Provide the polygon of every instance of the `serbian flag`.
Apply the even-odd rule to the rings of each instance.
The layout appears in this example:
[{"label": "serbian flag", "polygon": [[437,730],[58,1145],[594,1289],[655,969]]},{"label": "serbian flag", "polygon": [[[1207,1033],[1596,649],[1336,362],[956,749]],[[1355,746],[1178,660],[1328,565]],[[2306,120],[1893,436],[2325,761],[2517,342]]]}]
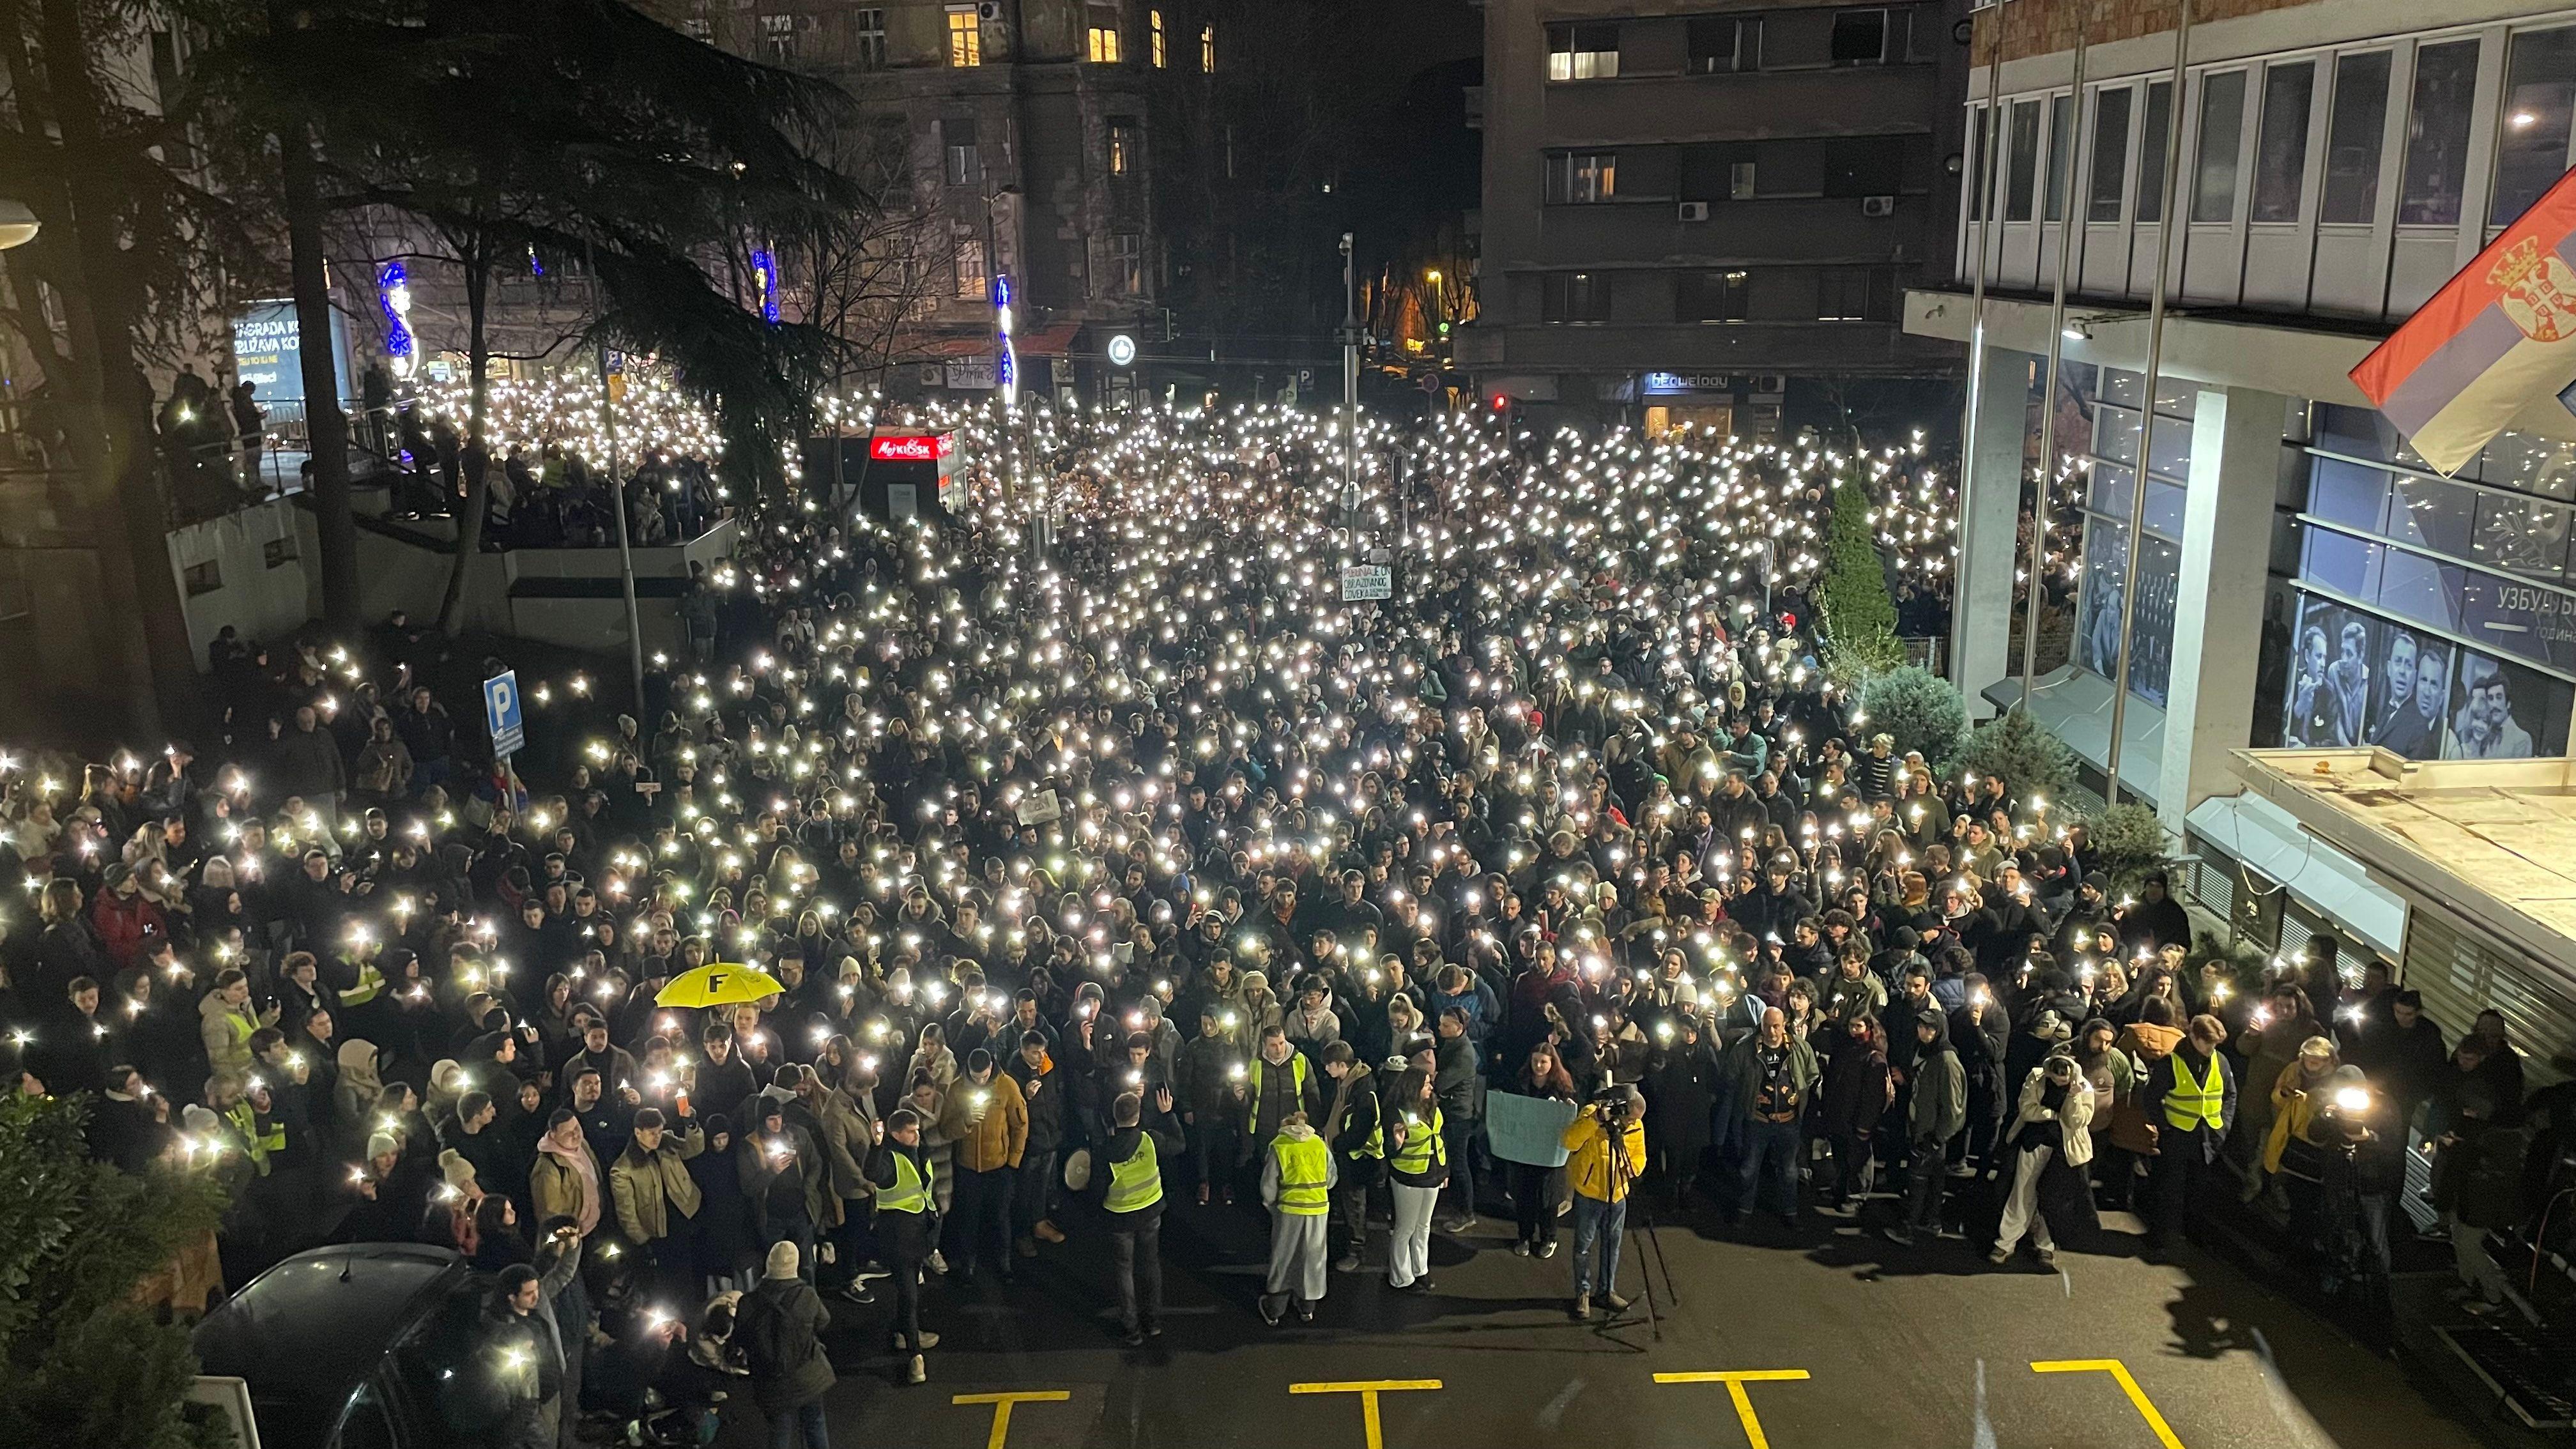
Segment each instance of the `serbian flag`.
[{"label": "serbian flag", "polygon": [[2530,400],[2559,394],[2576,382],[2576,171],[2564,177],[2350,373],[2351,378],[2432,467],[2447,476],[2469,462]]}]

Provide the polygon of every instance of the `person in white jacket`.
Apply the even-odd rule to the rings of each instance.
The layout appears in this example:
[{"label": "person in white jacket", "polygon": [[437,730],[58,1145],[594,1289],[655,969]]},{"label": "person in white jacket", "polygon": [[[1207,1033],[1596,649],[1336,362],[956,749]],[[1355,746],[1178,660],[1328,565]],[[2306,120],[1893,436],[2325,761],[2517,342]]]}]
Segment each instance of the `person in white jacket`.
[{"label": "person in white jacket", "polygon": [[2019,1093],[2018,1107],[2005,1139],[2013,1155],[2013,1176],[1990,1260],[1998,1264],[2007,1263],[2027,1233],[2042,1264],[2054,1262],[2055,1243],[2046,1216],[2039,1209],[2040,1178],[2053,1160],[2079,1171],[2090,1162],[2092,1147],[2089,1129],[2094,1109],[2093,1092],[2078,1063],[2069,1054],[2052,1054],[2027,1075]]}]

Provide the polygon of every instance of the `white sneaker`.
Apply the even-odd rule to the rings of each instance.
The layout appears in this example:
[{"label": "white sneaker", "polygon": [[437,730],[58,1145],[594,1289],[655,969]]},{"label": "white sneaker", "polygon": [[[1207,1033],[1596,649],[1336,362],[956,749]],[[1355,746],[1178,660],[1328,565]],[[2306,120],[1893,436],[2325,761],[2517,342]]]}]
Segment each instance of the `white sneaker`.
[{"label": "white sneaker", "polygon": [[934,1249],[926,1260],[926,1265],[933,1274],[944,1275],[950,1270],[943,1254],[938,1250]]}]

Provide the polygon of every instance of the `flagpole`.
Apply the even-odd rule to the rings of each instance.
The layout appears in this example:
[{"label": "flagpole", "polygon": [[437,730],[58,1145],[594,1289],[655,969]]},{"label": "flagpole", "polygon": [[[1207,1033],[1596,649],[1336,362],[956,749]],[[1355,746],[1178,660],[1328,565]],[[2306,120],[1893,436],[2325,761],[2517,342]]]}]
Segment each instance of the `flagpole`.
[{"label": "flagpole", "polygon": [[2193,0],[2180,0],[2164,152],[2164,192],[2160,217],[2156,281],[2151,297],[2141,436],[2132,487],[2110,731],[2106,754],[2106,808],[2120,802],[2119,774],[2132,653],[2136,589],[2143,544],[2144,514],[2156,421],[2156,398],[2167,309],[2168,274],[2176,236],[2183,228],[2179,210],[2182,166],[2179,150],[2185,101],[2187,47],[2192,21]]}]

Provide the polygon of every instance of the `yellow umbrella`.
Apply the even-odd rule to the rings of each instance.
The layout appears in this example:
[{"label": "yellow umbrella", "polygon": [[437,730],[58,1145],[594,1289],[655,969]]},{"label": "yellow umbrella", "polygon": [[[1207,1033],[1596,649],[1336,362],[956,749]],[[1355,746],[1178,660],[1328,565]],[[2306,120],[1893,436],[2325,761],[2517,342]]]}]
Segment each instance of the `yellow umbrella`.
[{"label": "yellow umbrella", "polygon": [[658,1006],[691,1008],[757,1001],[764,997],[783,992],[783,985],[765,972],[749,965],[713,963],[690,970],[669,982],[655,997]]}]

